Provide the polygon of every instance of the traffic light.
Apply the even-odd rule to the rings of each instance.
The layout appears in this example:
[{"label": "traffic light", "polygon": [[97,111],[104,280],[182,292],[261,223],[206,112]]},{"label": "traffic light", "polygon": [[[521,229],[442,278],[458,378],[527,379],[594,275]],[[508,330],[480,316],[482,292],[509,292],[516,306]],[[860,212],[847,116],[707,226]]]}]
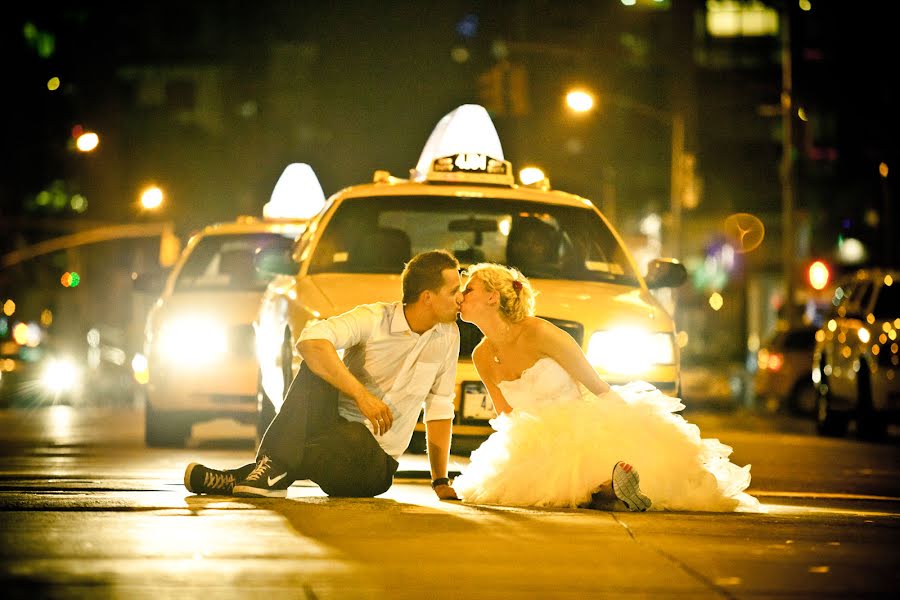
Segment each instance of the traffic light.
[{"label": "traffic light", "polygon": [[65,287],[73,288],[78,286],[80,282],[80,275],[74,271],[69,272],[65,272],[60,279],[61,285]]},{"label": "traffic light", "polygon": [[828,265],[822,261],[818,260],[815,261],[809,266],[807,274],[809,285],[816,290],[821,290],[826,287],[830,279],[830,269]]},{"label": "traffic light", "polygon": [[509,111],[512,116],[526,116],[530,111],[530,104],[528,90],[528,75],[524,66],[520,64],[511,65],[509,72]]},{"label": "traffic light", "polygon": [[489,113],[500,116],[505,115],[506,111],[505,90],[505,70],[502,65],[498,63],[483,73],[478,76],[478,94],[480,102]]}]

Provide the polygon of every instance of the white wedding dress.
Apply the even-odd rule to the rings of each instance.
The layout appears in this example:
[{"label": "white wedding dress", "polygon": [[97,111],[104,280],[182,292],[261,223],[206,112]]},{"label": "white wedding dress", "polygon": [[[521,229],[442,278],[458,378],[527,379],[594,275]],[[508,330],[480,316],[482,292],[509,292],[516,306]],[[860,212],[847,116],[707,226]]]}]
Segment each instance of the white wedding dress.
[{"label": "white wedding dress", "polygon": [[750,465],[739,467],[729,461],[732,449],[715,439],[701,439],[699,428],[675,413],[685,408],[679,399],[668,397],[647,382],[633,382],[598,397],[579,384],[553,359],[545,356],[523,372],[519,379],[499,383],[500,390],[513,410],[490,421],[495,432],[471,455],[471,460],[452,485],[463,500],[472,503],[525,506],[576,507],[590,501],[593,490],[610,479],[613,467],[620,460],[634,465],[640,476],[640,489],[653,501],[650,510],[731,511],[761,512],[759,501],[745,492],[750,482]]}]

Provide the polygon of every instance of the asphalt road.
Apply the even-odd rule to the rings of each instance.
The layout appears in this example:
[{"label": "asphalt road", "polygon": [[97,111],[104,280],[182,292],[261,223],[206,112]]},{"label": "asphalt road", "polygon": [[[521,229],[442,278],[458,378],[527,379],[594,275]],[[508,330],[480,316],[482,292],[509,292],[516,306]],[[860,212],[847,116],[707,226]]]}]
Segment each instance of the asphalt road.
[{"label": "asphalt road", "polygon": [[[188,449],[144,449],[141,409],[41,408],[0,411],[0,441],[6,457],[0,473],[0,577],[5,598],[160,598],[177,597],[232,598],[568,598],[638,596],[657,598],[834,598],[894,596],[900,582],[897,547],[900,528],[900,446],[895,439],[879,444],[817,438],[809,422],[747,413],[688,413],[708,437],[717,437],[734,447],[733,462],[752,465],[752,489],[769,512],[763,514],[631,513],[473,506],[436,500],[427,483],[425,457],[408,454],[401,463],[402,478],[381,498],[360,500],[327,498],[309,482],[294,483],[286,500],[254,500],[192,496],[181,483],[184,466],[192,460],[230,467],[252,458],[252,431],[224,422],[196,427]],[[461,469],[467,459],[457,456],[452,468]]]}]

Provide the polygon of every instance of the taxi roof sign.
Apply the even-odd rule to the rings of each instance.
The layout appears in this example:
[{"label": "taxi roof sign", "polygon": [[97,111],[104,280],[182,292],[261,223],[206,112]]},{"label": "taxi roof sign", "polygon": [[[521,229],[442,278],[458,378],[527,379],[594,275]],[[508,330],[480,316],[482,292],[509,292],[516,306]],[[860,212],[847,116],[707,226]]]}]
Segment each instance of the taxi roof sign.
[{"label": "taxi roof sign", "polygon": [[[477,104],[466,104],[458,107],[443,117],[434,128],[425,145],[413,172],[413,178],[419,180],[427,178],[433,180],[431,173],[435,173],[434,166],[436,160],[452,157],[478,155],[505,162],[501,143],[495,127],[486,109]],[[469,179],[457,174],[452,180]]]},{"label": "taxi roof sign", "polygon": [[268,219],[307,219],[317,214],[325,206],[325,195],[317,177],[310,165],[303,163],[292,163],[285,168],[275,185],[270,200],[263,206],[263,216]]},{"label": "taxi roof sign", "polygon": [[427,176],[427,181],[433,181],[459,183],[476,183],[509,186],[513,186],[515,182],[511,164],[507,161],[478,153],[459,153],[453,155],[434,159]]}]

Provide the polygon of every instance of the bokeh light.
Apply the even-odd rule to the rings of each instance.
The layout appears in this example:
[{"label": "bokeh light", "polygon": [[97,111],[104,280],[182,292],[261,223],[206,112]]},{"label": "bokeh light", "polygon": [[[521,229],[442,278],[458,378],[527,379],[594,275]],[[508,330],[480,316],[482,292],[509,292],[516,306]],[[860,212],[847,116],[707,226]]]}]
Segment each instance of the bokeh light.
[{"label": "bokeh light", "polygon": [[830,278],[830,271],[827,265],[821,261],[814,261],[809,267],[808,272],[809,282],[813,289],[820,290],[824,289]]},{"label": "bokeh light", "polygon": [[99,136],[93,132],[83,132],[76,140],[76,146],[80,152],[90,152],[97,148],[99,144]]},{"label": "bokeh light", "polygon": [[745,253],[750,252],[759,247],[763,240],[765,235],[765,228],[761,220],[754,215],[747,213],[735,213],[725,218],[724,225],[725,234],[733,248],[739,253]]},{"label": "bokeh light", "polygon": [[584,113],[593,109],[595,101],[593,95],[584,90],[578,89],[570,91],[566,95],[566,104],[571,110],[577,113]]},{"label": "bokeh light", "polygon": [[150,186],[142,191],[140,198],[140,202],[143,208],[148,210],[152,210],[160,207],[164,199],[164,194],[161,188],[155,186]]},{"label": "bokeh light", "polygon": [[48,90],[53,91],[59,89],[60,85],[60,79],[57,77],[53,77],[48,80],[47,85]]},{"label": "bokeh light", "polygon": [[521,169],[519,173],[519,178],[523,185],[528,185],[542,181],[546,177],[544,173],[540,168],[533,166],[529,166]]}]

